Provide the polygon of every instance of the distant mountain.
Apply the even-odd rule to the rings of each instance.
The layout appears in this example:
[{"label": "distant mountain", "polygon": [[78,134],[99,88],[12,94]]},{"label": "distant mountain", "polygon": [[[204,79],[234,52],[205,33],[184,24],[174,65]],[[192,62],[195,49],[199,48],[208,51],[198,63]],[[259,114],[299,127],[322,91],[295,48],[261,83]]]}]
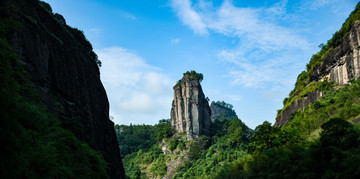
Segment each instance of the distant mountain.
[{"label": "distant mountain", "polygon": [[210,106],[211,110],[211,121],[213,122],[216,120],[222,120],[237,119],[238,117],[233,109],[233,107],[232,105],[227,103],[223,101],[218,101],[216,102],[212,101]]}]

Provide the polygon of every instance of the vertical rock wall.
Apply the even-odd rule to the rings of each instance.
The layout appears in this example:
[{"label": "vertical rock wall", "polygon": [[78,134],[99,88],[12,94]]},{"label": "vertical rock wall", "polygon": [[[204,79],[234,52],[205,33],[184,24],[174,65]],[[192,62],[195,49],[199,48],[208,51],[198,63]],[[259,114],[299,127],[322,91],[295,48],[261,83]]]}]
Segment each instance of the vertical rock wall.
[{"label": "vertical rock wall", "polygon": [[205,135],[209,134],[209,130],[211,122],[210,115],[211,117],[211,111],[208,103],[202,90],[199,80],[193,79],[186,75],[174,87],[174,99],[172,104],[171,115],[171,124],[173,129],[177,132],[186,132],[188,139],[192,141],[193,137],[198,137],[201,135]]},{"label": "vertical rock wall", "polygon": [[5,17],[11,18],[20,23],[20,30],[9,33],[8,38],[16,52],[21,63],[29,73],[34,86],[42,96],[42,99],[49,109],[55,116],[61,120],[64,127],[71,130],[78,138],[87,143],[94,149],[102,154],[104,158],[109,165],[109,169],[108,173],[111,178],[125,178],[124,170],[114,129],[114,124],[109,119],[109,104],[106,92],[100,80],[100,76],[99,69],[96,63],[96,56],[92,50],[91,44],[83,37],[77,37],[80,31],[76,30],[57,20],[52,13],[40,6],[38,0],[2,0],[0,5],[6,9]]}]

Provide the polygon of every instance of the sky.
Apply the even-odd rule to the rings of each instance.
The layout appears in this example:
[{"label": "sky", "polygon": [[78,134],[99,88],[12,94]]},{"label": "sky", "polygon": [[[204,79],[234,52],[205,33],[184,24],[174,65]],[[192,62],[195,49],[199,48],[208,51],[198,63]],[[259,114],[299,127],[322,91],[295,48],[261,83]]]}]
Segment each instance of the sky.
[{"label": "sky", "polygon": [[169,119],[173,95],[173,87],[186,71],[194,70],[205,75],[201,85],[205,94],[212,101],[224,101],[233,105],[238,117],[252,129],[266,121],[274,123],[277,111],[283,107],[282,101],[293,88],[297,77],[305,68],[312,55],[319,51],[319,44],[327,42],[340,27],[357,5],[357,0],[270,0],[266,1],[254,0],[94,0],[44,0],[51,5],[54,13],[62,14],[68,25],[83,30],[87,39],[91,42],[102,64],[100,69],[102,82],[107,92],[110,104],[110,115],[115,124],[156,124],[161,119]]}]

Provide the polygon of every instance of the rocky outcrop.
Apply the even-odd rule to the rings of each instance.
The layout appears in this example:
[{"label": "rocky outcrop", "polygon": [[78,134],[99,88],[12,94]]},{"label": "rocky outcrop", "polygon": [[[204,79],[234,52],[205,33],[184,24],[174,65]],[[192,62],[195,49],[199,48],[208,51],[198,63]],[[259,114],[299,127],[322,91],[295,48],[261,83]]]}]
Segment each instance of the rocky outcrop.
[{"label": "rocky outcrop", "polygon": [[40,5],[38,0],[24,0],[18,1],[8,0],[4,0],[0,3],[2,8],[7,9],[5,14],[1,14],[19,22],[19,30],[10,32],[7,36],[11,44],[15,50],[20,61],[31,76],[34,86],[40,93],[44,102],[50,110],[56,117],[60,118],[64,127],[73,131],[76,136],[87,143],[93,148],[101,153],[109,166],[109,174],[111,178],[125,178],[124,171],[114,130],[114,124],[109,119],[109,104],[105,90],[100,80],[100,75],[96,56],[92,49],[91,45],[84,37],[81,31],[70,27],[66,25],[59,15],[54,16],[50,10]]},{"label": "rocky outcrop", "polygon": [[174,86],[174,99],[172,103],[171,116],[171,124],[173,129],[177,132],[186,132],[188,140],[190,140],[201,135],[205,135],[209,134],[209,130],[211,122],[210,118],[211,112],[208,102],[202,90],[199,79],[194,78],[190,75],[185,74],[181,80]]},{"label": "rocky outcrop", "polygon": [[342,43],[334,49],[329,52],[322,60],[321,65],[316,66],[310,75],[310,81],[321,81],[325,78],[329,79],[330,81],[334,81],[341,85],[348,84],[350,79],[360,77],[360,21],[356,20],[354,24],[347,36],[343,39]]},{"label": "rocky outcrop", "polygon": [[[311,73],[309,75],[309,82],[320,82],[326,79],[330,81],[333,81],[342,86],[350,83],[349,80],[360,77],[360,21],[357,19],[347,35],[342,41],[340,45],[328,52],[328,53],[322,60],[322,64],[315,66]],[[283,111],[276,119],[274,126],[280,127],[288,123],[291,113],[295,112],[309,105],[320,98],[323,94],[319,90],[309,93],[299,100],[295,99],[293,103],[285,109]]]},{"label": "rocky outcrop", "polygon": [[304,108],[320,98],[324,94],[320,91],[316,90],[316,91],[308,93],[300,99],[295,99],[292,104],[282,111],[282,113],[278,116],[277,117],[274,126],[279,127],[280,127],[288,123],[291,115],[301,109],[305,109]]}]

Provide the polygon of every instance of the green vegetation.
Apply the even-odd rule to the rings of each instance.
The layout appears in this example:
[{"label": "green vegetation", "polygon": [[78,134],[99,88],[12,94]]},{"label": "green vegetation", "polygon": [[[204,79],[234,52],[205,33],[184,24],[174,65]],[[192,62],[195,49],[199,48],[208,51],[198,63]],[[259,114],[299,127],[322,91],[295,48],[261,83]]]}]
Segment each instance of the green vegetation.
[{"label": "green vegetation", "polygon": [[196,71],[192,70],[190,71],[188,71],[185,73],[183,75],[190,78],[190,79],[194,79],[199,81],[200,83],[203,79],[203,74],[201,73],[197,73]]},{"label": "green vegetation", "polygon": [[[123,159],[126,172],[126,175],[131,178],[162,177],[169,171],[167,167],[171,161],[177,161],[183,163],[176,168],[175,178],[209,177],[217,172],[225,165],[248,156],[246,151],[246,147],[249,141],[249,137],[252,133],[252,130],[250,129],[239,119],[229,118],[230,119],[216,120],[212,127],[213,135],[209,137],[207,136],[201,136],[192,141],[186,140],[186,133],[180,133],[173,135],[169,120],[160,120],[159,124],[155,125],[155,135],[158,136],[154,141],[160,142],[155,144],[149,149],[141,149],[136,152],[126,155]],[[222,102],[218,102],[227,107],[231,107],[232,105]],[[160,148],[165,146],[166,154],[164,154]],[[134,130],[143,129],[132,126]],[[134,131],[133,134],[139,133]]]},{"label": "green vegetation", "polygon": [[0,18],[0,76],[0,142],[2,147],[0,167],[0,178],[108,178],[107,173],[107,164],[101,155],[85,143],[76,138],[74,134],[69,130],[63,128],[61,121],[51,114],[42,102],[41,97],[33,88],[29,75],[20,63],[13,49],[9,43],[6,37],[7,32],[21,30],[22,25],[18,22],[12,19]]},{"label": "green vegetation", "polygon": [[[337,117],[322,125],[323,132],[320,135],[320,139],[310,143],[306,143],[302,142],[293,144],[288,144],[277,146],[271,146],[264,148],[263,152],[255,155],[250,159],[246,160],[239,160],[231,164],[226,166],[216,174],[214,178],[296,178],[360,178],[359,168],[360,160],[360,134],[359,125],[354,125]],[[270,140],[272,143],[282,137],[275,137]],[[252,142],[259,142],[258,139],[253,138]],[[269,136],[272,136],[272,131]]]},{"label": "green vegetation", "polygon": [[355,9],[350,15],[344,23],[339,31],[336,32],[330,40],[328,40],[326,44],[321,44],[318,46],[322,49],[319,52],[313,55],[310,61],[306,66],[306,71],[304,71],[298,76],[294,89],[290,92],[289,97],[284,99],[284,106],[282,110],[279,110],[278,115],[280,115],[282,111],[284,111],[287,107],[291,105],[291,104],[299,93],[305,91],[309,92],[310,87],[313,86],[311,89],[313,91],[317,90],[317,86],[316,85],[314,89],[314,82],[310,82],[309,77],[309,75],[317,65],[321,64],[323,59],[331,50],[335,48],[342,43],[342,41],[348,34],[351,28],[354,24],[356,20],[360,20],[360,3],[358,3]]},{"label": "green vegetation", "polygon": [[169,137],[173,135],[173,131],[171,127],[171,124],[170,119],[163,119],[161,120],[160,120],[158,124],[155,125],[156,130],[155,134],[156,140],[160,141],[161,140],[164,138],[165,138]]},{"label": "green vegetation", "polygon": [[[328,94],[302,111],[293,112],[291,121],[281,128],[274,127],[267,121],[256,127],[255,133],[238,119],[215,120],[211,127],[212,136],[202,136],[192,141],[185,141],[185,134],[176,134],[170,137],[163,138],[162,143],[156,144],[147,152],[139,151],[125,157],[125,167],[127,171],[133,171],[130,176],[145,177],[164,176],[172,160],[180,161],[173,178],[291,178],[359,178],[360,154],[360,124],[354,125],[346,121],[360,118],[360,79],[357,80],[351,80],[351,84],[333,92],[334,84],[326,80],[320,83],[314,83],[308,88],[316,88]],[[164,144],[168,151],[164,155],[160,148]],[[180,144],[186,147],[180,149]],[[225,105],[230,109],[232,105]],[[186,155],[188,159],[184,159]]]},{"label": "green vegetation", "polygon": [[130,124],[129,126],[125,125],[115,125],[115,131],[117,138],[120,150],[121,157],[123,158],[127,155],[131,153],[139,151],[140,149],[144,150],[148,150],[149,149],[156,143],[155,136],[156,127],[149,125],[134,125]]},{"label": "green vegetation", "polygon": [[[303,109],[291,113],[288,124],[281,128],[275,127],[266,121],[253,131],[246,126],[241,120],[229,116],[236,113],[232,109],[232,105],[222,102],[212,102],[216,107],[224,109],[211,124],[211,136],[201,136],[192,141],[185,140],[186,134],[172,134],[171,130],[169,121],[162,123],[155,133],[158,141],[147,151],[140,150],[127,155],[124,160],[127,175],[133,178],[154,177],[161,178],[175,166],[176,170],[172,178],[304,178],[360,178],[360,124],[353,124],[347,121],[360,122],[360,79],[350,80],[351,84],[340,88],[333,82],[324,79],[320,82],[309,81],[309,75],[312,71],[330,51],[338,46],[348,33],[355,20],[360,19],[360,5],[358,4],[355,10],[343,25],[339,32],[336,32],[326,45],[320,45],[321,51],[313,56],[307,67],[298,77],[294,90],[283,101],[284,107],[279,114],[296,100],[301,100],[310,93],[320,90],[325,96]],[[183,74],[195,79],[200,78],[194,70]],[[177,161],[178,165],[174,165]]]},{"label": "green vegetation", "polygon": [[[342,118],[346,120],[351,120],[359,117],[360,111],[360,103],[359,105],[360,97],[360,79],[358,80],[352,80],[352,84],[344,87],[340,89],[333,93],[329,93],[324,97],[305,108],[302,112],[298,112],[294,115],[292,120],[285,126],[282,128],[292,128],[297,130],[304,134],[309,135],[318,130],[322,124],[331,118]],[[316,133],[313,134],[317,135]]]},{"label": "green vegetation", "polygon": [[[192,70],[190,71],[185,72],[187,73],[183,73],[184,78],[185,76],[191,80],[196,80],[200,82],[202,82],[203,78],[203,74],[201,73],[197,73],[196,71]],[[181,80],[178,80],[175,86],[179,86],[181,84]]]},{"label": "green vegetation", "polygon": [[211,108],[215,108],[219,110],[220,110],[220,112],[215,114],[212,114],[212,118],[214,118],[214,120],[219,120],[219,121],[227,119],[237,118],[237,116],[234,110],[232,105],[227,103],[223,101],[218,101],[216,102],[212,101],[210,106]]},{"label": "green vegetation", "polygon": [[277,116],[278,116],[288,107],[296,100],[300,100],[305,96],[312,92],[316,91],[316,90],[320,91],[324,94],[329,96],[336,85],[334,82],[330,82],[326,79],[323,80],[325,81],[319,82],[312,82],[306,85],[304,84],[301,89],[295,89],[297,88],[293,89],[296,90],[296,94],[292,92],[292,96],[288,97],[290,98],[285,98],[283,102],[284,104],[284,105],[283,109],[279,110]]}]

